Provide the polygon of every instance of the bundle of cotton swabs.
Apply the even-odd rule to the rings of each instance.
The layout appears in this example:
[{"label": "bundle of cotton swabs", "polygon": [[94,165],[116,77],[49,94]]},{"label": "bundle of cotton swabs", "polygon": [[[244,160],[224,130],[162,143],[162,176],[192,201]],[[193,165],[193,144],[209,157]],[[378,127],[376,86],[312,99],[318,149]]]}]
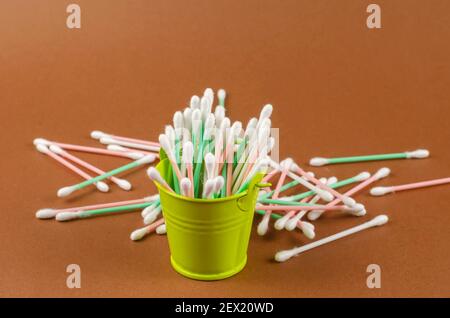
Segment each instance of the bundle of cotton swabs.
[{"label": "bundle of cotton swabs", "polygon": [[271,123],[272,105],[268,104],[263,107],[258,118],[250,119],[244,131],[241,122],[236,121],[232,123],[225,113],[224,101],[225,91],[219,89],[218,94],[219,103],[212,113],[212,108],[214,101],[214,91],[209,88],[204,91],[203,97],[192,96],[189,107],[175,113],[173,117],[173,125],[166,126],[165,132],[159,136],[159,144],[166,154],[170,163],[172,175],[171,180],[163,180],[156,169],[150,166],[148,174],[153,180],[157,181],[169,190],[188,197],[208,199],[221,198],[245,191],[256,174],[263,173],[268,169],[269,163],[268,155],[274,146],[274,139],[271,135]]}]

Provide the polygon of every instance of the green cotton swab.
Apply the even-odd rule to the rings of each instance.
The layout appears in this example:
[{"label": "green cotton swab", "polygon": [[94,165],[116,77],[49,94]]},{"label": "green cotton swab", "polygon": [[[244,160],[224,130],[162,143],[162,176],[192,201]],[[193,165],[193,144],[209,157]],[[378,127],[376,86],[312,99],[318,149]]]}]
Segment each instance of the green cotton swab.
[{"label": "green cotton swab", "polygon": [[343,157],[333,158],[329,158],[315,157],[310,160],[310,165],[315,166],[321,166],[329,164],[349,163],[369,161],[385,160],[396,159],[402,159],[427,158],[429,155],[429,151],[424,149],[418,149],[418,150],[399,153],[385,154],[369,155],[363,156]]},{"label": "green cotton swab", "polygon": [[[370,177],[370,174],[367,172],[363,172],[355,176],[344,180],[336,182],[328,186],[333,189],[338,188],[354,183],[358,182],[363,181]],[[302,193],[284,198],[284,200],[289,201],[297,201],[316,194],[314,191],[308,191]],[[293,187],[299,183],[295,180],[291,182],[282,186],[280,192],[281,192]],[[270,191],[259,198],[259,200],[263,200],[267,199],[272,195],[274,191]]]},{"label": "green cotton swab", "polygon": [[154,161],[156,157],[154,154],[149,154],[135,161],[118,168],[112,170],[96,177],[87,180],[83,182],[79,183],[75,185],[64,187],[58,190],[57,195],[59,197],[64,197],[68,195],[77,190],[82,189],[96,182],[103,180],[112,176],[131,169],[142,165],[150,163]]},{"label": "green cotton swab", "polygon": [[115,213],[119,212],[130,211],[145,208],[153,204],[152,202],[147,202],[145,203],[135,204],[120,206],[105,208],[92,210],[73,212],[61,212],[55,215],[55,219],[59,221],[67,221],[75,219],[84,218],[88,218],[93,216],[105,214],[110,213]]},{"label": "green cotton swab", "polygon": [[219,89],[217,93],[218,101],[219,105],[225,107],[225,105],[226,91],[223,89]]},{"label": "green cotton swab", "polygon": [[259,203],[270,204],[284,205],[295,206],[316,206],[316,204],[309,203],[303,202],[297,202],[285,200],[273,199],[261,199],[263,200],[258,200]]},{"label": "green cotton swab", "polygon": [[[279,219],[283,217],[282,216],[278,214],[274,213],[271,213],[270,216],[275,219]],[[262,215],[265,215],[266,211],[260,210],[255,210],[255,213]]]}]

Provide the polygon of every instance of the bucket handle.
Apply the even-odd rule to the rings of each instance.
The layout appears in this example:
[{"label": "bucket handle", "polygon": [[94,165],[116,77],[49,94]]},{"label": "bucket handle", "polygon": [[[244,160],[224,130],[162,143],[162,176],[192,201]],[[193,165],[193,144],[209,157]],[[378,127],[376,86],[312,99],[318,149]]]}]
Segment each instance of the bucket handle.
[{"label": "bucket handle", "polygon": [[247,212],[249,206],[253,209],[254,203],[255,202],[250,202],[253,203],[249,205],[249,202],[247,201],[251,200],[255,200],[256,197],[254,192],[257,191],[262,188],[270,187],[272,183],[257,183],[248,188],[248,192],[246,196],[242,197],[238,200],[237,204],[240,210],[244,212]]}]

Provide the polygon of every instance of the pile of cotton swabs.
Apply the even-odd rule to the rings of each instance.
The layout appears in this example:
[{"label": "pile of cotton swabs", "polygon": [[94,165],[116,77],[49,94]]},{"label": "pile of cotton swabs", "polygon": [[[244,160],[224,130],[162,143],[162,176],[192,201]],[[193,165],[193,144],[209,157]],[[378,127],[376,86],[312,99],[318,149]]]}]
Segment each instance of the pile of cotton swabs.
[{"label": "pile of cotton swabs", "polygon": [[[105,181],[116,184],[123,190],[131,190],[131,184],[123,179],[119,179],[116,175],[127,170],[152,163],[158,158],[160,147],[167,154],[173,172],[171,186],[162,178],[157,170],[151,167],[146,171],[150,178],[164,185],[167,189],[188,197],[209,199],[220,198],[245,191],[251,179],[260,171],[266,174],[261,183],[266,183],[278,176],[277,181],[273,187],[263,189],[259,194],[255,212],[263,217],[257,227],[258,235],[266,235],[272,218],[276,230],[284,229],[291,231],[297,228],[309,239],[315,238],[315,227],[310,221],[314,221],[327,211],[342,211],[359,217],[367,214],[364,205],[356,202],[352,196],[374,182],[389,175],[390,169],[382,168],[372,175],[368,171],[340,181],[336,177],[317,178],[310,172],[306,172],[290,157],[278,163],[268,157],[275,143],[270,134],[272,105],[264,106],[258,118],[251,118],[244,131],[241,122],[231,123],[229,118],[225,116],[225,90],[218,90],[218,105],[212,113],[214,94],[211,89],[206,89],[202,97],[193,96],[184,111],[175,113],[172,126],[168,126],[157,142],[125,137],[93,131],[90,136],[107,145],[107,149],[56,142],[40,138],[33,140],[36,148],[82,177],[85,181],[59,189],[57,193],[60,198],[91,185],[106,193],[110,186]],[[144,198],[61,209],[41,209],[35,215],[41,219],[54,218],[59,221],[88,218],[108,214],[117,214],[121,212],[140,211],[146,226],[131,232],[131,240],[139,240],[153,232],[164,234],[166,230],[158,194]],[[429,157],[429,151],[421,150],[389,154],[334,158],[313,158],[310,164],[315,166],[329,164],[375,160],[424,158]],[[331,236],[297,248],[277,253],[276,260],[282,261],[309,249],[373,226],[381,225],[387,222],[387,216],[379,215],[373,220]],[[75,156],[68,151],[87,152],[131,159],[132,162],[107,172]],[[379,196],[391,192],[450,183],[450,177],[404,185],[372,188],[371,194]],[[292,191],[299,186],[303,189],[287,196],[280,196],[286,191]],[[341,194],[337,189],[352,184],[357,184]],[[97,175],[93,177],[79,167],[84,168]]]}]

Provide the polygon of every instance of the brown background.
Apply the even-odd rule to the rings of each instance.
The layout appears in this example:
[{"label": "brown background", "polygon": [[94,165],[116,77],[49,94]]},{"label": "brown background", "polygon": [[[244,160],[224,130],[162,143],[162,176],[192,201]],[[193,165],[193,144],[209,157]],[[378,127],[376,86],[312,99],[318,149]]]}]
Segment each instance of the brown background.
[{"label": "brown background", "polygon": [[[35,210],[45,207],[65,207],[136,198],[156,192],[142,169],[126,174],[135,187],[130,194],[113,186],[110,195],[87,190],[66,200],[56,198],[55,192],[60,187],[78,182],[79,178],[33,148],[32,140],[36,137],[96,146],[97,142],[89,138],[89,131],[96,129],[132,137],[155,140],[175,111],[184,107],[192,94],[201,94],[206,87],[226,88],[229,93],[228,113],[235,120],[248,121],[267,102],[274,104],[273,124],[280,128],[282,157],[291,156],[305,166],[311,156],[334,156],[394,152],[425,147],[431,150],[431,159],[353,164],[310,169],[320,175],[346,178],[364,170],[373,172],[385,165],[393,170],[392,176],[377,184],[390,185],[449,176],[449,130],[450,44],[450,6],[448,1],[376,1],[382,8],[382,30],[368,30],[365,24],[367,1],[167,1],[76,1],[82,8],[82,30],[68,30],[65,25],[67,1],[9,1],[0,3],[0,88],[2,163],[0,242],[0,296],[327,296],[450,296],[449,213],[449,188],[444,186],[375,198],[364,192],[355,197],[368,207],[368,217],[354,218],[334,213],[316,222],[317,238],[323,237],[367,220],[380,213],[389,214],[391,223],[313,250],[283,264],[271,261],[275,251],[308,242],[301,234],[271,231],[266,238],[252,234],[248,266],[238,276],[219,282],[199,282],[180,277],[170,267],[166,237],[152,236],[136,244],[129,240],[130,232],[141,225],[141,217],[136,213],[64,223],[34,219]],[[366,266],[373,262],[382,266],[382,289],[372,291],[366,287]],[[82,270],[82,289],[66,289],[66,265],[78,263]],[[125,159],[79,154],[106,170],[127,163]]]}]

